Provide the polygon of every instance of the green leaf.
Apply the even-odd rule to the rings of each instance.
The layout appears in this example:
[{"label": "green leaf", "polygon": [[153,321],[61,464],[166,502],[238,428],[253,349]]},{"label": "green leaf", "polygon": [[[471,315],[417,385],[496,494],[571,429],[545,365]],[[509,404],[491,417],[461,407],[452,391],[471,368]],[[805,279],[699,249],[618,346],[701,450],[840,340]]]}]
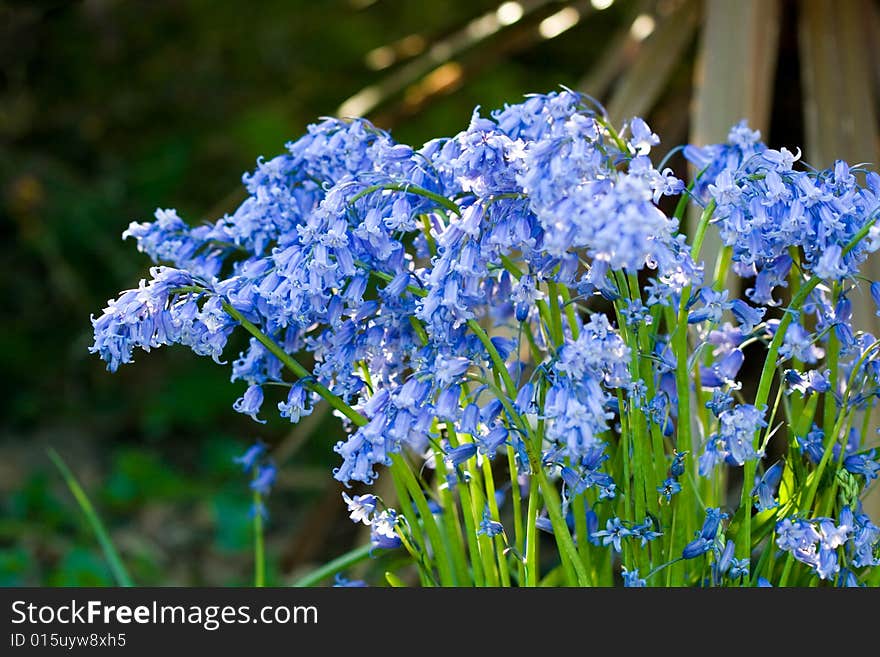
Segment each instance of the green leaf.
[{"label": "green leaf", "polygon": [[128,573],[106,529],[91,503],[87,495],[56,450],[49,448],[48,455],[60,472],[72,494],[86,517],[100,545],[115,580],[119,586],[128,587],[133,586],[133,582]]}]

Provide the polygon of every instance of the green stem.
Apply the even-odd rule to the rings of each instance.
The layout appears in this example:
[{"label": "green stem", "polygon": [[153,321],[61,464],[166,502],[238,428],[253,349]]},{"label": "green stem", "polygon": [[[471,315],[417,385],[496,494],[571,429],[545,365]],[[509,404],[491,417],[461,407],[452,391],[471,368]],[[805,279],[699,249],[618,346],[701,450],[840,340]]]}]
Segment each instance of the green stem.
[{"label": "green stem", "polygon": [[408,463],[401,454],[391,454],[392,468],[399,473],[408,492],[417,508],[426,532],[433,548],[442,585],[446,586],[455,585],[455,578],[453,572],[452,561],[440,534],[439,529],[422,490],[414,476]]},{"label": "green stem", "polygon": [[370,421],[352,408],[330,390],[313,379],[310,372],[280,347],[277,343],[226,301],[221,302],[224,310],[273,354],[294,374],[303,381],[304,386],[318,394],[337,410],[358,426],[365,426]]},{"label": "green stem", "polygon": [[441,503],[443,507],[442,525],[454,562],[456,575],[461,586],[470,580],[470,572],[467,565],[467,557],[458,510],[451,490],[445,484],[447,480],[447,471],[442,452],[438,447],[434,445],[435,469],[437,480],[443,484],[438,486]]},{"label": "green stem", "polygon": [[[820,279],[814,276],[798,290],[789,307],[780,320],[779,324],[769,346],[762,370],[755,398],[755,406],[760,409],[766,406],[777,365],[778,352],[783,342],[787,330],[792,321],[794,314],[804,302],[810,293],[819,283]],[[751,551],[751,491],[757,463],[754,459],[745,462],[744,467],[740,506],[743,510],[743,518],[737,538],[736,545],[737,558],[748,558]],[[760,430],[755,435],[755,440],[760,440]]]},{"label": "green stem", "polygon": [[[481,549],[479,539],[477,535],[477,526],[480,521],[479,517],[476,513],[470,487],[473,479],[466,483],[459,475],[455,467],[455,476],[458,481],[457,490],[460,498],[465,527],[465,532],[471,556],[471,564],[475,586],[480,587],[486,586],[485,557]],[[448,422],[446,426],[449,442],[452,447],[460,446],[453,424]]]},{"label": "green stem", "polygon": [[[488,458],[484,458],[482,462],[482,468],[483,478],[490,517],[493,521],[500,522],[500,515],[495,492],[494,479],[491,462]],[[506,587],[510,587],[510,577],[507,559],[505,555],[505,541],[502,535],[496,535],[494,539],[498,570],[502,586]]]},{"label": "green stem", "polygon": [[391,468],[392,481],[396,492],[399,512],[405,519],[415,545],[406,537],[404,532],[398,528],[398,533],[405,548],[411,555],[419,569],[420,578],[423,582],[433,582],[434,578],[433,570],[427,559],[426,545],[419,520],[413,508],[413,504],[401,475],[393,468]]},{"label": "green stem", "polygon": [[526,587],[537,587],[539,573],[537,527],[536,523],[540,504],[536,477],[532,474],[529,478],[529,490],[527,516],[527,530],[525,541],[526,550],[524,567],[526,578]]},{"label": "green stem", "polygon": [[[573,569],[578,585],[589,586],[590,578],[577,553],[575,545],[562,514],[561,503],[558,493],[547,477],[541,462],[540,455],[529,439],[524,441],[533,476],[537,477],[538,483],[544,498],[564,566]],[[495,370],[501,377],[508,392],[507,396],[499,391],[498,397],[510,417],[518,423],[526,435],[533,436],[531,429],[509,401],[516,396],[516,388],[499,354],[486,333],[475,320],[469,320],[468,325],[474,332],[488,352]]]},{"label": "green stem", "polygon": [[456,204],[445,197],[415,185],[407,184],[388,183],[370,186],[353,196],[349,202],[351,204],[364,197],[376,191],[397,191],[414,194],[432,200],[440,206],[450,211],[459,216],[461,215],[461,210]]},{"label": "green stem", "polygon": [[[262,496],[258,490],[254,488],[252,497],[253,509],[254,553],[254,586],[260,588],[265,586],[265,573],[266,567],[264,537],[264,527],[262,511]],[[256,466],[252,475],[256,478],[257,474]]]},{"label": "green stem", "polygon": [[86,518],[100,545],[114,578],[120,587],[132,587],[134,584],[103,523],[94,508],[84,490],[58,453],[50,447],[47,451],[49,457],[60,472],[68,487]]},{"label": "green stem", "polygon": [[519,580],[521,584],[524,584],[526,579],[525,572],[525,565],[523,561],[525,554],[525,540],[526,536],[523,525],[521,492],[518,477],[518,473],[514,448],[509,444],[507,448],[508,465],[511,488],[511,495],[514,523],[514,543],[516,547],[516,556],[518,564]]}]

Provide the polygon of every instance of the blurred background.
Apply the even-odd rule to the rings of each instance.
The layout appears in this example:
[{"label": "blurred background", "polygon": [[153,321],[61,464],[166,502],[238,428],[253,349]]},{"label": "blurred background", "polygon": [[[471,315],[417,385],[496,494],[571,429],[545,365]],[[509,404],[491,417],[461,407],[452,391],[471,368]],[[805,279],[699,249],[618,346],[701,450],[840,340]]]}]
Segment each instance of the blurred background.
[{"label": "blurred background", "polygon": [[[131,220],[146,221],[157,207],[176,207],[189,223],[217,219],[244,199],[240,177],[260,155],[273,156],[321,115],[363,115],[411,145],[463,130],[476,104],[486,112],[528,94],[570,86],[604,102],[615,124],[641,114],[665,141],[660,151],[685,142],[706,143],[724,139],[730,124],[747,117],[773,147],[803,145],[805,161],[824,167],[840,156],[852,162],[878,162],[878,102],[880,87],[880,10],[871,0],[620,0],[546,1],[266,0],[252,3],[199,0],[109,0],[0,2],[0,299],[0,367],[5,390],[0,399],[0,585],[102,585],[114,582],[99,546],[45,450],[56,448],[83,484],[136,581],[143,585],[246,585],[252,581],[250,498],[246,478],[231,461],[257,437],[272,446],[281,473],[268,504],[269,583],[282,585],[364,540],[346,516],[331,471],[340,430],[329,414],[316,413],[296,428],[266,412],[269,424],[257,425],[230,408],[244,387],[228,381],[228,370],[179,348],[142,355],[112,376],[87,349],[91,342],[89,315],[143,276],[150,263],[119,236]],[[872,310],[865,306],[859,325],[878,334]],[[670,160],[679,175],[687,173],[682,159]]]}]

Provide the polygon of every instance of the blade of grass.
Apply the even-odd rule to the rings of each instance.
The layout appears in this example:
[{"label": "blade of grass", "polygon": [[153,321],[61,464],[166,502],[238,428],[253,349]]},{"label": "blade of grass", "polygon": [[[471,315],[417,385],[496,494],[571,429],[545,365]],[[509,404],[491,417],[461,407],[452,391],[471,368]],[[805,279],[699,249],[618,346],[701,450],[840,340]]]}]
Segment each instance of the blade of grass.
[{"label": "blade of grass", "polygon": [[101,547],[114,578],[119,586],[131,588],[134,584],[117,551],[111,540],[107,531],[85,492],[71,471],[61,457],[55,450],[51,448],[47,450],[48,455],[60,472],[80,508],[86,517]]},{"label": "blade of grass", "polygon": [[358,547],[346,553],[309,573],[302,577],[293,584],[294,587],[309,587],[314,586],[326,579],[333,576],[346,569],[369,558],[372,548],[371,543]]}]

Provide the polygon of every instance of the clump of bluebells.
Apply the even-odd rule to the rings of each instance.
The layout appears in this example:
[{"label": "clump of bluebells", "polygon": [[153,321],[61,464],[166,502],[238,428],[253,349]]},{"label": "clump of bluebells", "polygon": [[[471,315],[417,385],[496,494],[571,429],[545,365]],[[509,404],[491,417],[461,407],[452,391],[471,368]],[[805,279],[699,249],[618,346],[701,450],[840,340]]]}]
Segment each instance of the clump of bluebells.
[{"label": "clump of bluebells", "polygon": [[[112,302],[94,322],[95,351],[113,372],[136,352],[178,343],[231,367],[231,378],[244,388],[233,408],[261,422],[273,409],[294,423],[327,402],[341,422],[332,477],[355,491],[342,493],[353,521],[369,525],[375,550],[406,550],[423,585],[533,586],[538,584],[655,586],[872,585],[880,584],[880,530],[860,504],[878,470],[872,414],[880,389],[880,341],[854,324],[852,305],[868,299],[859,268],[880,245],[880,176],[838,163],[824,171],[800,163],[799,152],[770,149],[742,122],[722,145],[684,148],[699,174],[689,186],[650,156],[660,138],[638,117],[615,129],[600,107],[574,92],[537,95],[487,114],[475,111],[466,130],[413,149],[363,120],[324,120],[243,178],[250,197],[232,214],[193,228],[171,210],[159,210],[153,223],[133,223],[125,233],[156,263],[147,279]],[[247,453],[256,488],[272,481],[263,453]],[[704,262],[701,245],[707,230],[717,230],[724,247],[712,262]],[[382,500],[366,488],[380,476],[392,478],[397,499]],[[763,363],[757,387],[741,385],[745,356]],[[690,241],[680,225],[689,204],[703,212]],[[237,357],[225,348],[234,330],[249,333],[250,343]]]}]

